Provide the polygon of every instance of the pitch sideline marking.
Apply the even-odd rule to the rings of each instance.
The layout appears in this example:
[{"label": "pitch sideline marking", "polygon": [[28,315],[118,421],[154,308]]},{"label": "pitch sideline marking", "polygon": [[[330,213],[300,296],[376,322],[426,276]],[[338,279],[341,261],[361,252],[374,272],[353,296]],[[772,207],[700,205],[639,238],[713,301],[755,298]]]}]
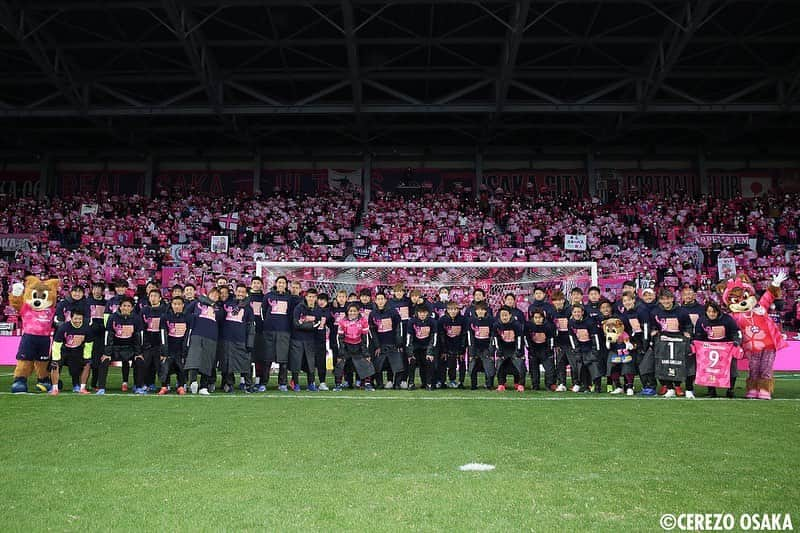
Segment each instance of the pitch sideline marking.
[{"label": "pitch sideline marking", "polygon": [[[727,398],[696,398],[691,400],[656,398],[646,398],[636,397],[632,398],[592,397],[495,397],[487,396],[479,397],[457,396],[453,397],[413,396],[377,396],[365,395],[361,396],[330,394],[304,394],[287,394],[275,395],[253,394],[248,395],[240,394],[213,394],[208,398],[245,399],[255,400],[259,398],[270,399],[319,400],[339,399],[377,401],[385,400],[394,401],[519,401],[537,402],[558,401],[618,401],[622,403],[632,401],[648,401],[657,402],[670,399],[672,403],[691,403],[708,401],[715,402],[728,402],[733,400]],[[49,396],[45,393],[27,393],[17,394],[7,391],[0,391],[0,396]],[[140,396],[129,393],[107,393],[103,396],[116,397],[138,398]],[[58,397],[81,397],[96,396],[95,394],[87,395],[80,395],[67,391],[61,393]],[[800,402],[800,398],[773,398],[771,402]],[[744,401],[760,404],[767,402],[734,397],[733,401]],[[185,398],[207,398],[204,396],[187,394]],[[174,394],[170,394],[165,398],[180,398]],[[158,394],[148,394],[147,397],[154,397]]]},{"label": "pitch sideline marking", "polygon": [[467,463],[469,464],[461,465],[459,468],[460,471],[478,471],[482,472],[495,470],[495,465],[480,463]]}]

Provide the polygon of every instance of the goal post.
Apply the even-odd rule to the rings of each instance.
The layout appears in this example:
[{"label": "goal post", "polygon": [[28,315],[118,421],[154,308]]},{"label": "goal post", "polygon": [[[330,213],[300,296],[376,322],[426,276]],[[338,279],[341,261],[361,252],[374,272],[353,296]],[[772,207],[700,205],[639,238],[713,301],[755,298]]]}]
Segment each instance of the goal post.
[{"label": "goal post", "polygon": [[473,290],[479,288],[484,290],[491,305],[499,306],[504,294],[512,293],[520,299],[526,299],[536,286],[551,290],[557,288],[567,292],[574,287],[585,289],[598,283],[598,267],[597,262],[286,262],[256,261],[256,274],[263,278],[265,290],[269,290],[278,276],[284,275],[291,281],[299,281],[305,290],[312,287],[333,297],[340,289],[352,293],[364,288],[390,291],[396,283],[403,283],[406,290],[418,289],[426,296],[433,297],[441,287],[447,287],[451,292],[451,299],[466,305],[471,299]]}]

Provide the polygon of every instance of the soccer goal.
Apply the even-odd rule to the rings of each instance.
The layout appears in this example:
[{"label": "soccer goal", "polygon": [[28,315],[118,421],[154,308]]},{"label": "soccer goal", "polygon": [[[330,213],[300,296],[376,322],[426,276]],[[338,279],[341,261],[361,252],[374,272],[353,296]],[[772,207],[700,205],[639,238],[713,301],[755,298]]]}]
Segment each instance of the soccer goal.
[{"label": "soccer goal", "polygon": [[407,291],[417,289],[430,298],[437,294],[441,286],[450,289],[450,299],[462,304],[470,303],[474,288],[485,289],[490,306],[499,306],[504,294],[511,293],[526,301],[536,286],[550,290],[558,288],[567,292],[577,286],[585,290],[592,285],[597,285],[598,271],[597,262],[275,262],[257,261],[256,273],[263,278],[265,290],[269,290],[278,276],[284,275],[291,281],[299,281],[304,289],[314,288],[333,297],[337,291],[357,292],[363,288],[390,291],[396,283],[403,283]]}]

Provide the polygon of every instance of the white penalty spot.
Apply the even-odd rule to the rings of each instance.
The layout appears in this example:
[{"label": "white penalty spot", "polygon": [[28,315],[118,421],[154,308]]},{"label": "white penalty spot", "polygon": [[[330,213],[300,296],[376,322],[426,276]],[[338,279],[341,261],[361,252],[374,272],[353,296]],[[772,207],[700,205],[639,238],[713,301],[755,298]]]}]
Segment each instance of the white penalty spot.
[{"label": "white penalty spot", "polygon": [[462,471],[490,471],[495,470],[495,465],[479,463],[469,463],[458,467]]}]

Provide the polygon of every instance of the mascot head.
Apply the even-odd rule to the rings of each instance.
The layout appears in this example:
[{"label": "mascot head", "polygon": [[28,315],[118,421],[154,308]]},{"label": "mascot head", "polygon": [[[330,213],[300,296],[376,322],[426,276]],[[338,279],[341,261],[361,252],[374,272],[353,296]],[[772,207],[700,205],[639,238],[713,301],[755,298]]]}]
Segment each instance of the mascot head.
[{"label": "mascot head", "polygon": [[627,340],[627,335],[625,332],[623,322],[618,318],[610,318],[603,321],[602,326],[607,345],[626,342]]},{"label": "mascot head", "polygon": [[756,297],[756,292],[751,280],[746,274],[740,274],[735,278],[729,280],[718,285],[717,289],[722,295],[722,301],[732,313],[748,312],[753,309],[758,305],[758,301]]},{"label": "mascot head", "polygon": [[38,311],[44,310],[55,306],[59,289],[59,279],[50,279],[44,282],[35,276],[27,276],[25,282],[25,288],[23,296],[23,302],[28,304],[33,310]]}]

